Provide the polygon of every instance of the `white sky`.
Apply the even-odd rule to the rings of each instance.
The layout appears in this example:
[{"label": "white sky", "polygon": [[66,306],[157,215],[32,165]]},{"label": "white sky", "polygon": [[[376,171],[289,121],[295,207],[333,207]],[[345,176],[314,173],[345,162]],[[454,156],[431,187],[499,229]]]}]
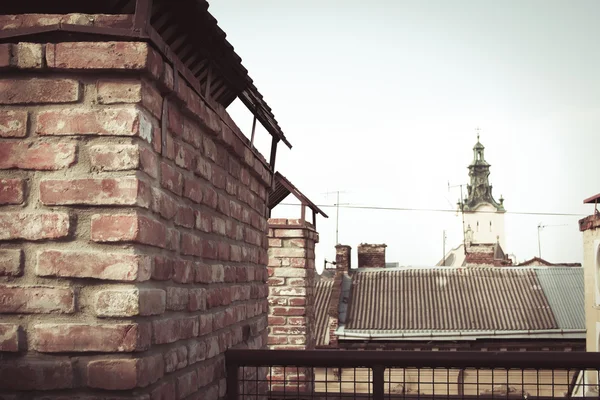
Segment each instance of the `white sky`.
[{"label": "white sky", "polygon": [[[467,166],[471,161],[476,129],[479,125],[488,163],[492,164],[490,179],[496,199],[505,196],[507,253],[515,253],[520,262],[538,254],[537,224],[550,225],[541,231],[542,257],[553,262],[582,262],[582,241],[575,216],[521,215],[512,212],[591,214],[594,207],[582,204],[583,199],[600,192],[600,51],[598,47],[600,0],[437,1],[279,0],[213,0],[210,9],[269,105],[294,148],[279,147],[276,167],[316,204],[335,204],[335,196],[324,193],[337,190],[343,191],[340,203],[388,207],[445,209],[456,208],[459,192],[446,186],[468,182]],[[442,230],[447,230],[447,248],[461,244],[461,219],[453,213],[340,209],[339,241],[355,248],[360,242],[388,244],[386,260],[407,265],[433,265],[442,258]],[[321,240],[317,250],[317,266],[335,257],[335,208],[324,208],[331,218],[316,221]],[[244,107],[234,103],[228,110],[246,133],[250,131],[252,118]],[[274,217],[298,217],[299,209],[280,205],[274,212]],[[267,156],[270,137],[264,131],[257,133],[259,149]]]}]

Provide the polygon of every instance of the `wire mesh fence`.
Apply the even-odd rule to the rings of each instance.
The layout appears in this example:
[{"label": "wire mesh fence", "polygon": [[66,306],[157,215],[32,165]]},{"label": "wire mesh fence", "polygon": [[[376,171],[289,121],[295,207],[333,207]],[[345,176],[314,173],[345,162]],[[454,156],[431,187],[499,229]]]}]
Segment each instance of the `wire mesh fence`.
[{"label": "wire mesh fence", "polygon": [[496,353],[454,352],[450,355],[440,353],[360,351],[288,351],[234,350],[226,356],[228,375],[228,400],[280,400],[295,399],[299,400],[352,399],[505,399],[598,398],[598,388],[600,365],[600,353],[573,353],[551,352],[512,353],[508,352]]}]

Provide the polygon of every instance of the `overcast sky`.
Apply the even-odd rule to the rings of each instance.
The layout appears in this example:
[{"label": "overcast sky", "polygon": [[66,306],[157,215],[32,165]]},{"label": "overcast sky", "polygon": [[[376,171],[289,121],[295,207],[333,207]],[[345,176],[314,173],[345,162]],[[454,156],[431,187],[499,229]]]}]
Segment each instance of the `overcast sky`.
[{"label": "overcast sky", "polygon": [[[579,216],[525,215],[517,213],[545,213],[590,214],[594,207],[582,204],[583,199],[600,192],[600,48],[599,0],[482,1],[332,0],[212,0],[210,9],[270,106],[294,148],[279,147],[276,167],[316,204],[335,204],[335,196],[324,193],[341,190],[341,203],[366,206],[425,209],[455,209],[460,190],[447,187],[468,182],[468,168],[476,139],[475,128],[480,126],[487,161],[492,165],[490,179],[496,199],[505,196],[507,253],[514,253],[519,261],[538,255],[538,223],[548,226],[540,231],[542,257],[553,262],[582,262],[582,237],[577,224]],[[447,249],[461,244],[461,218],[454,213],[423,211],[388,211],[340,208],[339,241],[355,248],[360,242],[388,244],[386,261],[410,265],[433,265],[442,258],[442,231],[447,230]],[[321,240],[317,252],[317,264],[335,257],[335,208],[326,208],[330,218],[317,220]],[[252,118],[244,107],[234,103],[228,110],[245,133],[250,131]],[[273,216],[299,217],[299,208],[279,205]],[[268,133],[258,132],[260,150],[268,156]]]}]

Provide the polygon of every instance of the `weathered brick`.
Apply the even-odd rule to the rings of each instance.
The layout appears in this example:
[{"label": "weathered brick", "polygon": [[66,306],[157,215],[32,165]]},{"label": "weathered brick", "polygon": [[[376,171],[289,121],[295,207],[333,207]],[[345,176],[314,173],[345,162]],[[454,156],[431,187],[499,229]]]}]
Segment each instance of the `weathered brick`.
[{"label": "weathered brick", "polygon": [[163,357],[160,354],[138,359],[95,360],[88,363],[87,368],[87,384],[89,387],[108,390],[126,390],[145,387],[157,381],[164,376],[165,369]]},{"label": "weathered brick", "polygon": [[206,289],[202,288],[198,288],[196,289],[190,289],[189,294],[189,311],[203,311],[207,309],[206,300]]},{"label": "weathered brick", "polygon": [[142,101],[142,84],[141,80],[99,80],[96,85],[98,104],[132,103],[137,103]]},{"label": "weathered brick", "polygon": [[117,69],[140,70],[151,67],[149,57],[149,44],[141,42],[63,42],[65,43],[47,44],[46,51],[46,58],[48,67],[56,69]]},{"label": "weathered brick", "polygon": [[70,166],[75,163],[77,145],[69,143],[37,143],[33,144],[18,142],[3,143],[0,147],[0,169],[9,169],[44,170],[59,170]]},{"label": "weathered brick", "polygon": [[174,266],[174,260],[160,256],[154,258],[154,263],[152,273],[152,279],[161,281],[168,280],[173,276]]},{"label": "weathered brick", "polygon": [[130,352],[146,350],[150,344],[151,331],[148,324],[113,324],[99,325],[77,324],[39,324],[34,326],[31,334],[33,338],[33,348],[37,351],[45,353],[66,352]]},{"label": "weathered brick", "polygon": [[111,214],[101,215],[97,214],[92,216],[91,227],[91,240],[98,242],[137,242],[154,246],[166,248],[168,246],[167,239],[167,232],[166,227],[162,223],[138,214]]},{"label": "weathered brick", "polygon": [[2,110],[0,113],[0,137],[25,137],[27,134],[27,128],[28,114],[26,111],[16,110],[12,111]]},{"label": "weathered brick", "polygon": [[149,186],[144,182],[132,177],[126,177],[122,178],[86,179],[60,180],[45,180],[40,183],[40,201],[46,205],[137,205],[143,207],[149,207],[151,199]]},{"label": "weathered brick", "polygon": [[19,249],[0,249],[0,276],[18,276],[22,275],[23,271],[23,252]]},{"label": "weathered brick", "polygon": [[43,287],[27,286],[8,286],[4,285],[0,287],[0,313],[16,313],[21,314],[44,313],[73,313],[75,309],[74,300],[74,293],[72,289],[68,288]]},{"label": "weathered brick", "polygon": [[186,309],[189,301],[189,290],[184,288],[174,287],[168,287],[166,291],[167,297],[167,304],[166,306],[168,310],[180,311]]},{"label": "weathered brick", "polygon": [[31,69],[42,68],[44,65],[44,60],[42,48],[42,44],[34,43],[30,43],[20,42],[15,47],[15,55],[17,67],[23,69]]},{"label": "weathered brick", "polygon": [[8,360],[0,362],[0,389],[5,390],[48,390],[67,389],[73,387],[73,369],[70,361],[56,360],[49,361],[33,360]]},{"label": "weathered brick", "polygon": [[180,260],[175,261],[173,267],[173,276],[172,278],[174,282],[179,283],[190,283],[194,281],[194,263],[190,261],[184,260],[178,259]]},{"label": "weathered brick", "polygon": [[185,255],[191,255],[201,257],[203,254],[203,240],[198,236],[194,234],[186,233],[182,233],[181,240],[181,253]]},{"label": "weathered brick", "polygon": [[166,163],[162,162],[160,167],[161,171],[161,186],[180,196],[182,195],[183,187],[183,175],[179,172],[177,168],[173,167]]},{"label": "weathered brick", "polygon": [[19,325],[11,324],[0,324],[0,352],[19,352]]},{"label": "weathered brick", "polygon": [[96,145],[89,148],[90,162],[93,168],[102,171],[117,171],[138,169],[140,165],[140,150],[138,145]]},{"label": "weathered brick", "polygon": [[196,220],[195,215],[195,210],[187,205],[180,205],[177,210],[174,222],[177,225],[182,226],[188,228],[194,228]]},{"label": "weathered brick", "polygon": [[158,161],[158,156],[151,150],[145,147],[142,147],[139,154],[140,158],[139,160],[142,171],[143,171],[149,175],[154,178],[158,177],[159,166]]},{"label": "weathered brick", "polygon": [[67,79],[57,78],[53,79],[41,78],[32,78],[10,79],[0,79],[0,104],[31,104],[35,103],[39,104],[50,103],[67,103],[79,101],[80,96],[80,85],[78,81],[71,79]]},{"label": "weathered brick", "polygon": [[36,133],[40,135],[79,135],[122,136],[139,136],[151,144],[153,129],[152,123],[136,108],[131,106],[124,106],[120,107],[111,107],[98,109],[82,108],[63,109],[42,111],[37,115]]},{"label": "weathered brick", "polygon": [[187,198],[195,202],[196,203],[201,204],[202,202],[203,191],[202,189],[203,185],[199,179],[190,178],[184,177],[184,186],[183,195]]},{"label": "weathered brick", "polygon": [[197,371],[193,370],[193,371],[187,373],[177,378],[177,384],[178,398],[182,399],[190,395],[195,392],[198,388],[198,380]]},{"label": "weathered brick", "polygon": [[151,400],[176,400],[176,387],[174,381],[172,381],[162,383],[154,389],[151,393]]},{"label": "weathered brick", "polygon": [[96,315],[100,317],[125,317],[141,315],[141,316],[156,315],[164,313],[166,296],[164,290],[160,289],[119,288],[121,289],[112,289],[102,290],[97,293],[95,299],[95,305]]},{"label": "weathered brick", "polygon": [[189,339],[198,336],[199,322],[197,317],[186,317],[184,318],[172,318],[160,320],[156,320],[152,322],[153,334],[154,334],[153,343],[158,344],[172,343],[180,340]]},{"label": "weathered brick", "polygon": [[151,269],[151,261],[149,257],[131,254],[110,253],[102,252],[69,251],[57,250],[46,250],[38,253],[38,260],[36,274],[40,276],[49,276],[83,278],[93,278],[106,280],[129,281],[144,281],[150,279]]},{"label": "weathered brick", "polygon": [[24,200],[24,181],[21,179],[0,179],[0,205],[22,204]]},{"label": "weathered brick", "polygon": [[188,350],[186,346],[179,346],[174,348],[173,348],[164,353],[165,369],[165,373],[170,373],[180,369],[185,368],[188,364]]},{"label": "weathered brick", "polygon": [[6,43],[2,43],[4,44],[0,44],[0,68],[6,68],[11,66],[11,62],[12,44]]}]

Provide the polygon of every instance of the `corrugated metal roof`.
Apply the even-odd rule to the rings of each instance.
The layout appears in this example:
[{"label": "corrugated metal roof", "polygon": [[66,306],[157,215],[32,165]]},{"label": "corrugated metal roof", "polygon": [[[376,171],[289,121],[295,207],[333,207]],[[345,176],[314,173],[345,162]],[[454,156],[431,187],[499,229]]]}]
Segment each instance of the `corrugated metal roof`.
[{"label": "corrugated metal roof", "polygon": [[333,285],[333,280],[321,280],[316,283],[314,292],[315,298],[315,332],[316,346],[320,346],[327,345],[329,341],[328,338],[328,334],[329,322],[328,313]]},{"label": "corrugated metal roof", "polygon": [[423,330],[452,331],[473,330],[516,331],[557,329],[558,325],[535,272],[532,268],[454,268],[443,267],[437,268],[382,270],[354,270],[348,317],[345,328],[352,330],[358,329],[406,331]]},{"label": "corrugated metal roof", "polygon": [[535,272],[553,312],[559,328],[562,329],[577,329],[585,327],[584,288],[584,279],[583,268],[579,267],[560,267],[554,266],[552,267],[535,269]]}]

